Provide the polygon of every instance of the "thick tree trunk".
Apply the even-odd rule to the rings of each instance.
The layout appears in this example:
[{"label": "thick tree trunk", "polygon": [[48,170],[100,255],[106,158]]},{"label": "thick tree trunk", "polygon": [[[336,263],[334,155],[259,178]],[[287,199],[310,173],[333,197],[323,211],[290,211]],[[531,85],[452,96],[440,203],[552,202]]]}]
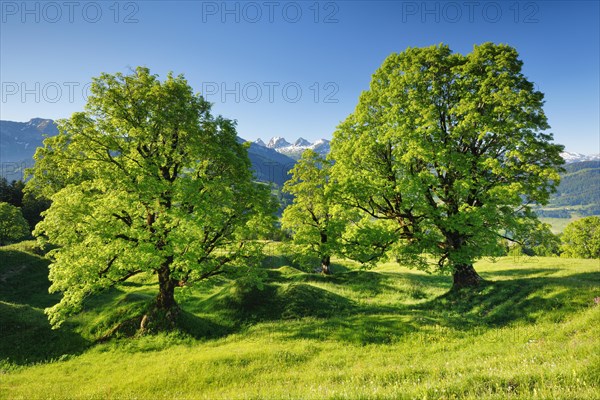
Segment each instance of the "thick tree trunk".
[{"label": "thick tree trunk", "polygon": [[482,278],[476,272],[472,265],[468,264],[461,264],[454,267],[453,280],[453,289],[459,289],[463,288],[476,287],[482,282]]},{"label": "thick tree trunk", "polygon": [[330,256],[323,256],[321,262],[321,272],[324,274],[329,275],[331,274],[330,265]]},{"label": "thick tree trunk", "polygon": [[[322,273],[327,275],[331,274],[330,267],[330,255],[322,255],[321,262],[321,271]],[[326,232],[322,231],[320,233],[321,244],[323,245],[327,243],[328,239]]]},{"label": "thick tree trunk", "polygon": [[175,300],[174,293],[175,288],[178,282],[171,277],[171,270],[170,268],[173,258],[168,256],[158,271],[159,292],[154,303],[143,317],[140,324],[140,330],[143,332],[156,332],[174,329],[176,325],[176,320],[179,313],[179,308]]},{"label": "thick tree trunk", "polygon": [[173,257],[169,257],[161,267],[158,273],[159,287],[159,293],[156,299],[156,308],[161,309],[166,311],[177,307],[174,296],[174,290],[177,284],[175,280],[171,278],[170,273],[170,263]]}]

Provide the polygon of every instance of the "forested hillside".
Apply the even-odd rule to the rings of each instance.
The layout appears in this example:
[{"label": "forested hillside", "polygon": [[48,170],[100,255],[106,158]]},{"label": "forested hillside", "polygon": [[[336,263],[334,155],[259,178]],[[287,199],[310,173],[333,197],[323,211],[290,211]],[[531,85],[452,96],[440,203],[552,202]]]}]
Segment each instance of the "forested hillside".
[{"label": "forested hillside", "polygon": [[552,196],[549,205],[538,212],[541,216],[559,218],[568,218],[576,214],[580,216],[600,215],[600,161],[586,161],[565,165],[565,172],[561,175],[562,179],[557,193]]}]

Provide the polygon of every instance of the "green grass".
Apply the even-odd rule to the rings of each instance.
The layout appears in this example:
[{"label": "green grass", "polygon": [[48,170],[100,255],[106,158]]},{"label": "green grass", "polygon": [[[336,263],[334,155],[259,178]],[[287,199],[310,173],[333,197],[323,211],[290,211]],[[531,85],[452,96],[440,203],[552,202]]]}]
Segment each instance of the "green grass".
[{"label": "green grass", "polygon": [[600,261],[552,258],[501,258],[497,262],[481,261],[475,267],[487,281],[477,292],[450,292],[451,278],[406,269],[390,263],[366,272],[339,260],[333,264],[337,273],[329,277],[301,272],[277,255],[268,260],[268,279],[263,290],[243,288],[221,277],[201,284],[186,295],[178,295],[184,311],[182,324],[186,332],[132,338],[124,338],[136,328],[130,323],[156,291],[152,280],[138,280],[119,290],[109,290],[89,300],[83,313],[73,318],[63,330],[50,330],[42,310],[57,299],[47,293],[46,262],[29,243],[0,248],[0,399],[198,399],[260,399],[264,398],[341,399],[410,399],[495,398],[594,399],[599,397],[600,375],[600,309],[593,300],[600,295]]}]

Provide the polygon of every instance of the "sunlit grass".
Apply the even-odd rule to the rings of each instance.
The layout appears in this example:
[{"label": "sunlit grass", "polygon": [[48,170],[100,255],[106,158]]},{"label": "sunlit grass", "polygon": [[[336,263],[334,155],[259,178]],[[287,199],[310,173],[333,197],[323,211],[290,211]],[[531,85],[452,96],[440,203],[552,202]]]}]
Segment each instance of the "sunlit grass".
[{"label": "sunlit grass", "polygon": [[[485,259],[475,266],[487,283],[478,292],[450,293],[451,278],[403,268],[391,262],[370,271],[357,270],[338,260],[338,273],[330,277],[303,273],[289,265],[273,265],[265,290],[245,292],[225,279],[205,283],[181,299],[189,332],[117,339],[91,344],[110,330],[117,320],[135,314],[128,306],[142,304],[156,293],[151,280],[133,282],[122,291],[108,292],[90,301],[87,310],[62,331],[43,329],[39,305],[25,305],[28,300],[23,293],[5,301],[4,290],[0,296],[2,321],[12,311],[11,323],[20,323],[15,311],[24,306],[37,316],[24,328],[37,330],[37,335],[23,336],[24,345],[35,347],[43,335],[54,335],[63,346],[29,360],[6,347],[0,352],[0,398],[21,399],[98,399],[113,398],[162,399],[365,398],[413,399],[492,398],[596,399],[600,382],[600,342],[596,326],[600,326],[600,309],[593,301],[600,293],[600,263],[596,260],[580,260],[552,258],[505,257],[493,262]],[[20,326],[2,326],[3,340],[18,337]],[[31,254],[15,254],[18,262],[44,263]],[[26,277],[14,275],[0,286],[3,291],[7,284]],[[72,344],[75,337],[82,340],[78,347]]]}]

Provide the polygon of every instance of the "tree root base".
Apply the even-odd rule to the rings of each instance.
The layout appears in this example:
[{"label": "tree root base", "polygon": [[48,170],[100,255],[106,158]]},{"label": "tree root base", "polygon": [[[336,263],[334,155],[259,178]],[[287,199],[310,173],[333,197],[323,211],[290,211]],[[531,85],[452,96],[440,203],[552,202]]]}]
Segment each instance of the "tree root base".
[{"label": "tree root base", "polygon": [[155,306],[151,306],[149,310],[142,316],[139,327],[138,334],[142,335],[155,333],[172,331],[176,329],[179,315],[181,310],[177,307],[166,309],[158,308]]}]

